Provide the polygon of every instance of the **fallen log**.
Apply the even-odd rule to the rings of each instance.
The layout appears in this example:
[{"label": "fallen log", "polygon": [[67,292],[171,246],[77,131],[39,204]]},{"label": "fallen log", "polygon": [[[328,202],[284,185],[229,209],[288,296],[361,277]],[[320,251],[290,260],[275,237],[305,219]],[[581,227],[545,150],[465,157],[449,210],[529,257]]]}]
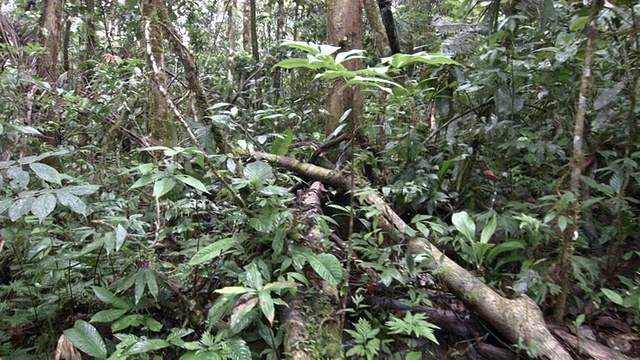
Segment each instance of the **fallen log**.
[{"label": "fallen log", "polygon": [[[414,255],[427,255],[431,260],[426,265],[447,287],[453,293],[476,313],[513,344],[524,344],[528,349],[527,353],[534,357],[545,357],[556,360],[572,360],[571,356],[549,331],[538,306],[526,294],[514,299],[504,298],[465,269],[446,256],[433,245],[407,236],[409,227],[386,203],[383,198],[373,191],[366,191],[365,201],[369,204],[377,206],[383,215],[379,222],[382,229],[398,236],[397,240],[405,239],[406,246]],[[349,191],[353,190],[349,177],[339,171],[326,169],[288,157],[265,153],[255,153],[254,157],[263,159],[305,177]]]},{"label": "fallen log", "polygon": [[[317,283],[316,288],[312,285],[298,291],[296,296],[289,295],[285,299],[289,307],[283,310],[281,318],[285,332],[284,347],[287,358],[294,360],[308,360],[314,358],[313,354],[320,354],[323,358],[340,359],[344,358],[344,352],[342,346],[342,322],[334,318],[334,311],[332,304],[332,294],[338,294],[337,288],[320,279],[314,282],[310,281],[311,284]],[[300,198],[301,207],[300,222],[309,224],[303,236],[306,245],[313,251],[323,234],[321,228],[313,223],[313,215],[322,215],[320,195],[325,190],[320,182],[315,182]],[[313,306],[304,305],[304,299],[313,298]],[[308,272],[306,275],[308,279],[313,277],[314,273]],[[319,325],[318,319],[324,319],[323,326]],[[311,348],[316,346],[315,353]],[[309,322],[307,318],[312,318]]]}]

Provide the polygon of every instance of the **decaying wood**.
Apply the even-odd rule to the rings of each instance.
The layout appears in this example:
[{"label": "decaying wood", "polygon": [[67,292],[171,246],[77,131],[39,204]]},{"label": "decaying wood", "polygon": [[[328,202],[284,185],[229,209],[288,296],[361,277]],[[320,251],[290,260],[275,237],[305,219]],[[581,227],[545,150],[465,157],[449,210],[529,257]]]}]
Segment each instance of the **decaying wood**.
[{"label": "decaying wood", "polygon": [[628,360],[630,358],[615,350],[592,340],[575,336],[558,327],[552,329],[553,333],[560,339],[571,347],[579,355],[581,359],[587,358],[599,360]]},{"label": "decaying wood", "polygon": [[297,360],[309,360],[314,359],[308,351],[308,335],[306,327],[306,322],[304,316],[300,310],[302,304],[300,299],[297,297],[289,296],[285,299],[289,305],[282,310],[281,320],[285,333],[285,340],[284,342],[285,352],[290,359]]},{"label": "decaying wood", "polygon": [[[545,357],[556,360],[571,360],[571,356],[561,345],[548,330],[539,307],[528,297],[524,295],[514,299],[504,298],[465,269],[446,256],[433,245],[407,236],[409,227],[385,202],[378,194],[368,191],[365,200],[368,204],[376,206],[383,215],[379,222],[382,229],[403,239],[407,247],[413,254],[426,256],[429,260],[425,265],[436,274],[449,290],[506,338],[514,344],[521,343],[533,348],[537,357]],[[339,172],[300,162],[292,158],[257,152],[255,156],[283,167],[300,175],[346,190],[353,190],[347,177]]]},{"label": "decaying wood", "polygon": [[[281,320],[285,330],[285,350],[289,358],[296,360],[314,359],[311,350],[314,345],[317,353],[321,354],[325,358],[338,359],[342,357],[342,324],[338,321],[329,319],[335,318],[333,306],[325,306],[333,302],[332,296],[339,293],[337,288],[320,279],[316,281],[309,281],[312,285],[305,289],[301,289],[296,297],[290,296],[285,298],[289,306],[282,314]],[[316,246],[323,234],[321,229],[313,220],[313,216],[322,215],[321,202],[321,195],[325,190],[321,182],[314,182],[300,199],[302,211],[299,216],[301,222],[309,224],[303,238],[307,246],[312,249]],[[304,298],[314,298],[314,307],[303,303]],[[306,273],[309,280],[314,277],[312,273]],[[322,326],[318,323],[317,319],[323,319],[324,325]],[[310,329],[306,324],[313,324],[314,329]],[[310,330],[315,332],[310,339]],[[303,305],[306,312],[301,311]]]}]

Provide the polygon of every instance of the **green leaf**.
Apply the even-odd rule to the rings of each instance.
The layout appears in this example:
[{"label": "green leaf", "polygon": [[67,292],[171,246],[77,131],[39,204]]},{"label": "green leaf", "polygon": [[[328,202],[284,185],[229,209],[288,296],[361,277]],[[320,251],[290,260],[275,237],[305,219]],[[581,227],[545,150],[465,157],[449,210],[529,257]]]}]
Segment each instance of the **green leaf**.
[{"label": "green leaf", "polygon": [[9,199],[5,199],[5,200],[0,201],[0,215],[2,214],[10,208],[13,203],[13,200]]},{"label": "green leaf", "polygon": [[68,186],[64,188],[67,191],[75,195],[81,196],[82,195],[90,195],[96,192],[100,187],[99,185],[80,185],[78,186]]},{"label": "green leaf", "polygon": [[262,311],[265,316],[272,326],[275,316],[275,309],[273,300],[271,297],[270,293],[264,290],[260,290],[258,293],[259,304]]},{"label": "green leaf", "polygon": [[488,243],[491,237],[495,233],[497,226],[497,218],[495,214],[494,214],[489,222],[484,228],[481,234],[480,242],[484,244]]},{"label": "green leaf", "polygon": [[121,330],[125,329],[129,327],[141,327],[144,323],[144,316],[139,314],[128,315],[123,317],[112,323],[111,328],[112,332],[117,332]]},{"label": "green leaf", "polygon": [[[319,53],[319,45],[312,43],[308,42],[292,41],[285,41],[280,45],[284,46],[301,50],[310,54],[315,55]],[[340,48],[341,47],[336,47],[335,51],[339,50]]]},{"label": "green leaf", "polygon": [[165,348],[171,346],[170,343],[162,339],[140,339],[124,353],[127,355],[140,354],[149,352]]},{"label": "green leaf", "polygon": [[158,296],[159,291],[157,281],[157,276],[154,270],[148,268],[144,270],[144,273],[146,281],[146,285],[149,291],[156,301]]},{"label": "green leaf", "polygon": [[147,185],[151,183],[155,180],[156,180],[157,176],[154,176],[154,174],[146,174],[142,176],[129,188],[133,189]]},{"label": "green leaf", "polygon": [[143,270],[139,270],[136,274],[134,292],[134,305],[138,305],[144,294],[144,290],[146,285],[146,281]]},{"label": "green leaf", "polygon": [[452,222],[456,229],[466,237],[469,241],[474,242],[475,240],[475,234],[476,228],[475,224],[473,220],[466,211],[462,211],[464,212],[454,213],[452,217]]},{"label": "green leaf", "polygon": [[235,339],[228,339],[226,342],[226,349],[230,354],[232,360],[252,360],[251,354],[251,350],[243,339],[239,339],[233,338]]},{"label": "green leaf", "polygon": [[564,215],[560,215],[557,220],[557,224],[559,228],[561,231],[565,231],[568,222],[566,217]]},{"label": "green leaf", "polygon": [[508,251],[512,251],[522,249],[526,248],[525,247],[524,243],[519,241],[508,241],[503,243],[499,244],[489,251],[487,257],[487,261],[492,262],[499,255],[503,253]]},{"label": "green leaf", "polygon": [[275,291],[279,291],[285,289],[295,288],[299,285],[297,283],[293,282],[276,281],[276,282],[269,283],[265,285],[264,284],[263,290],[271,292]]},{"label": "green leaf", "polygon": [[36,198],[30,197],[21,198],[12,203],[8,210],[8,214],[11,221],[15,222],[21,217],[25,215],[32,209],[32,205]]},{"label": "green leaf", "polygon": [[175,178],[187,185],[195,189],[208,194],[209,192],[201,181],[191,176],[182,174],[176,174]]},{"label": "green leaf", "polygon": [[245,267],[246,272],[245,274],[249,285],[255,289],[262,289],[263,285],[263,279],[261,274],[256,263],[254,261]]},{"label": "green leaf", "polygon": [[255,290],[251,288],[238,286],[232,286],[228,287],[223,287],[225,288],[215,290],[214,292],[222,294],[242,294],[250,292],[255,292]]},{"label": "green leaf", "polygon": [[343,269],[338,259],[334,255],[330,254],[321,254],[317,255],[311,254],[307,254],[307,258],[312,268],[326,281],[330,284],[335,286],[339,284],[342,279],[343,275]]},{"label": "green leaf", "polygon": [[124,315],[129,310],[123,309],[111,309],[107,310],[103,310],[98,312],[92,316],[90,322],[112,322],[118,319]]},{"label": "green leaf", "polygon": [[235,243],[235,238],[224,238],[226,239],[219,240],[199,250],[191,259],[188,263],[188,265],[195,266],[212,260],[218,257],[221,253],[230,249]]},{"label": "green leaf", "polygon": [[253,294],[244,294],[238,301],[230,317],[229,324],[233,332],[234,331],[239,331],[248,325],[247,320],[249,320],[248,316],[251,311],[258,303],[258,298]]},{"label": "green leaf", "polygon": [[106,288],[98,286],[92,286],[94,293],[98,298],[98,299],[105,303],[109,304],[119,309],[129,310],[130,308],[126,301],[118,297],[112,293]]},{"label": "green leaf", "polygon": [[39,178],[48,182],[57,184],[61,186],[61,180],[59,172],[51,166],[41,163],[31,163],[29,166]]},{"label": "green leaf", "polygon": [[255,187],[259,187],[267,182],[273,178],[273,172],[271,166],[265,162],[261,161],[256,161],[246,165],[243,173],[245,178]]},{"label": "green leaf", "polygon": [[116,227],[115,232],[115,249],[116,253],[121,247],[123,245],[127,235],[127,232],[125,228],[120,224],[119,223]]},{"label": "green leaf", "polygon": [[159,198],[171,191],[175,185],[175,181],[170,177],[164,177],[155,182],[153,190],[153,193],[154,197]]},{"label": "green leaf", "polygon": [[606,288],[602,288],[601,290],[604,295],[612,302],[618,305],[622,305],[623,304],[623,300],[621,296],[616,292],[612,290]]},{"label": "green leaf", "polygon": [[73,328],[65,330],[64,333],[74,345],[76,347],[90,356],[97,359],[107,359],[107,353],[106,346],[104,341],[96,329],[90,324],[82,320],[77,320],[75,323]]},{"label": "green leaf", "polygon": [[87,209],[85,203],[81,199],[69,192],[65,189],[60,189],[56,191],[56,195],[60,204],[68,207],[73,211],[77,213],[82,215],[86,215]]},{"label": "green leaf", "polygon": [[286,129],[283,134],[283,137],[276,137],[273,142],[271,148],[270,153],[277,155],[285,155],[288,151],[292,143],[293,137],[293,131],[290,129]]},{"label": "green leaf", "polygon": [[590,20],[590,16],[584,16],[579,18],[572,23],[571,24],[569,28],[570,31],[582,31]]},{"label": "green leaf", "polygon": [[13,166],[6,170],[6,174],[8,178],[12,179],[10,186],[14,188],[21,189],[25,189],[30,181],[30,177],[28,172],[23,170],[18,166]]},{"label": "green leaf", "polygon": [[34,200],[31,208],[31,212],[38,218],[41,224],[47,216],[54,210],[57,202],[56,198],[53,194],[45,194],[40,196]]}]

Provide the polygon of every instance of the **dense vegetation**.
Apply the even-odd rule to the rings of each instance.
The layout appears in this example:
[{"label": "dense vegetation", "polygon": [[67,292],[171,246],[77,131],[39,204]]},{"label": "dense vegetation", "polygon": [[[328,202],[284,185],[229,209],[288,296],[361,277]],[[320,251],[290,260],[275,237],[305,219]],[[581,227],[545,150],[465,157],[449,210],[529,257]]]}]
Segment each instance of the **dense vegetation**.
[{"label": "dense vegetation", "polygon": [[[634,0],[586,4],[581,1],[364,0],[174,1],[19,1],[0,4],[0,359],[97,359],[406,358],[520,358],[548,356],[556,341],[576,359],[640,357],[640,244],[639,240],[640,162],[640,6]],[[547,321],[550,341],[507,330],[530,322],[536,333],[541,322],[516,316],[529,297]],[[334,41],[339,21],[356,24],[363,34]],[[376,8],[340,18],[336,9],[355,3]],[[479,289],[465,294],[464,285]]]}]

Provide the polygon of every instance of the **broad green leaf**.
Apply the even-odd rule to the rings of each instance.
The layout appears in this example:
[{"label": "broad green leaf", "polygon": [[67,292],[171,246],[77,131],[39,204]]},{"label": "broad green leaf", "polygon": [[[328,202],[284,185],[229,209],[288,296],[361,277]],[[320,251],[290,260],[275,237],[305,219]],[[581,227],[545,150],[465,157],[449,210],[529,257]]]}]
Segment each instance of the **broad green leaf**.
[{"label": "broad green leaf", "polygon": [[456,229],[466,237],[469,241],[474,242],[475,240],[475,235],[476,227],[474,222],[467,212],[463,211],[463,212],[454,213],[452,217],[452,222]]},{"label": "broad green leaf", "polygon": [[21,198],[12,203],[9,208],[8,213],[10,220],[15,222],[21,217],[27,214],[31,210],[33,202],[36,200],[32,197],[28,197],[26,198]]},{"label": "broad green leaf", "polygon": [[262,311],[265,316],[272,326],[275,318],[275,309],[273,301],[271,297],[270,293],[264,290],[260,290],[258,293],[259,304]]},{"label": "broad green leaf", "polygon": [[112,322],[118,319],[129,311],[125,309],[110,309],[108,310],[103,310],[96,313],[91,318],[90,322]]},{"label": "broad green leaf", "polygon": [[65,330],[64,333],[74,345],[76,347],[90,356],[96,359],[106,359],[107,355],[106,344],[96,329],[90,324],[82,320],[77,320],[75,323],[73,328]]},{"label": "broad green leaf", "polygon": [[482,231],[481,235],[480,242],[484,244],[488,243],[491,238],[495,232],[497,227],[497,218],[495,214],[494,214],[489,222],[484,228]]},{"label": "broad green leaf", "polygon": [[17,189],[25,189],[30,181],[30,177],[28,172],[23,170],[18,166],[13,166],[6,170],[6,174],[9,179],[13,179],[10,182],[10,186]]},{"label": "broad green leaf", "polygon": [[171,346],[170,343],[162,339],[140,339],[124,353],[127,355],[140,354],[149,352],[165,348]]},{"label": "broad green leaf", "polygon": [[127,235],[127,232],[125,228],[120,224],[119,223],[116,227],[115,232],[115,250],[116,252],[120,250],[121,246],[123,245]]},{"label": "broad green leaf", "polygon": [[61,180],[59,172],[51,166],[41,163],[31,163],[29,166],[39,178],[48,182],[57,184],[61,186]]},{"label": "broad green leaf", "polygon": [[499,244],[489,251],[487,258],[488,261],[491,262],[495,259],[501,254],[505,252],[517,250],[524,249],[525,247],[524,243],[519,241],[509,241]]},{"label": "broad green leaf", "polygon": [[106,288],[98,286],[93,286],[92,288],[96,296],[103,302],[111,305],[118,309],[129,310],[130,308],[126,301],[118,297],[112,293]]},{"label": "broad green leaf", "polygon": [[557,224],[559,228],[561,231],[565,231],[566,228],[568,223],[566,216],[562,215],[560,215],[557,220]]},{"label": "broad green leaf", "polygon": [[149,291],[156,301],[158,296],[159,291],[157,283],[157,277],[155,271],[149,268],[148,268],[144,270],[144,272],[146,281],[146,285]]},{"label": "broad green leaf", "polygon": [[175,185],[175,181],[170,177],[165,177],[155,182],[153,190],[153,193],[154,197],[159,198],[171,191]]},{"label": "broad green leaf", "polygon": [[233,332],[234,331],[239,331],[248,325],[247,318],[249,313],[258,303],[258,298],[253,294],[244,294],[238,301],[230,317],[229,324]]},{"label": "broad green leaf", "polygon": [[56,198],[53,194],[49,193],[48,194],[44,194],[36,198],[33,202],[31,207],[31,211],[38,219],[41,224],[47,216],[54,210],[57,202]]},{"label": "broad green leaf", "polygon": [[307,59],[298,58],[295,58],[291,59],[286,59],[279,62],[274,65],[276,67],[280,67],[286,69],[301,68],[299,67],[308,68],[317,68],[314,66],[312,67],[310,61]]},{"label": "broad green leaf", "polygon": [[255,261],[245,267],[247,280],[249,283],[249,285],[255,289],[262,289],[263,285],[263,279],[259,269]]},{"label": "broad green leaf", "polygon": [[365,50],[353,49],[348,51],[336,54],[335,58],[335,62],[339,64],[343,62],[352,59],[366,58],[363,56],[356,56],[363,54]]},{"label": "broad green leaf", "polygon": [[189,186],[195,189],[205,193],[209,193],[204,184],[199,180],[191,176],[182,174],[177,174],[179,175],[175,175],[175,178],[180,181]]},{"label": "broad green leaf", "polygon": [[590,20],[590,16],[584,16],[579,18],[572,23],[570,24],[569,29],[571,31],[582,31],[589,21]]},{"label": "broad green leaf", "polygon": [[269,283],[265,285],[264,284],[263,290],[271,292],[278,291],[284,289],[296,288],[298,285],[297,283],[293,282],[276,281],[276,282]]},{"label": "broad green leaf", "polygon": [[131,314],[133,315],[128,315],[121,318],[112,323],[111,328],[112,332],[116,332],[130,327],[134,328],[139,327],[144,325],[144,316],[139,314]]},{"label": "broad green leaf", "polygon": [[[314,55],[319,53],[319,45],[312,43],[308,42],[292,41],[285,41],[280,45],[301,50],[310,54]],[[336,47],[336,51],[340,49],[339,47]]]},{"label": "broad green leaf", "polygon": [[273,142],[271,148],[270,153],[277,155],[285,155],[288,151],[292,143],[293,137],[293,131],[290,129],[286,129],[282,135],[282,137],[276,137]]},{"label": "broad green leaf", "polygon": [[161,331],[163,326],[160,322],[149,316],[144,316],[143,321],[144,326],[148,328],[148,329],[152,331],[157,332]]},{"label": "broad green leaf", "polygon": [[146,174],[142,176],[129,188],[133,189],[147,185],[151,183],[155,180],[157,176],[154,176],[154,174]]},{"label": "broad green leaf", "polygon": [[338,259],[334,255],[330,254],[322,254],[316,255],[312,254],[308,254],[307,258],[312,268],[326,281],[330,284],[335,286],[339,284],[342,279],[343,275],[343,269]]},{"label": "broad green leaf", "polygon": [[85,203],[81,199],[74,195],[64,189],[56,190],[56,195],[60,204],[68,207],[73,211],[77,213],[82,215],[86,215],[86,211],[87,211]]},{"label": "broad green leaf", "polygon": [[251,360],[252,358],[251,354],[251,350],[243,339],[234,338],[226,340],[226,349],[230,354],[232,360]]},{"label": "broad green leaf", "polygon": [[242,294],[250,292],[254,292],[255,290],[251,288],[238,286],[232,286],[228,287],[223,287],[225,288],[215,290],[214,292],[222,294]]},{"label": "broad green leaf", "polygon": [[621,296],[616,292],[607,288],[602,288],[601,290],[604,295],[612,302],[618,305],[622,305],[623,304],[623,300]]},{"label": "broad green leaf", "polygon": [[67,191],[75,195],[81,196],[82,195],[90,195],[96,192],[100,187],[99,185],[79,185],[77,186],[68,186],[64,188]]},{"label": "broad green leaf", "polygon": [[212,260],[218,257],[223,252],[228,250],[235,245],[235,238],[224,238],[226,239],[219,240],[199,250],[191,259],[188,263],[188,265],[195,266]]},{"label": "broad green leaf", "polygon": [[270,165],[265,162],[261,161],[256,161],[246,165],[243,173],[245,178],[251,182],[255,187],[259,187],[267,182],[273,178],[273,171]]},{"label": "broad green leaf", "polygon": [[2,214],[10,208],[13,203],[13,200],[11,199],[7,199],[0,201],[0,215]]}]

